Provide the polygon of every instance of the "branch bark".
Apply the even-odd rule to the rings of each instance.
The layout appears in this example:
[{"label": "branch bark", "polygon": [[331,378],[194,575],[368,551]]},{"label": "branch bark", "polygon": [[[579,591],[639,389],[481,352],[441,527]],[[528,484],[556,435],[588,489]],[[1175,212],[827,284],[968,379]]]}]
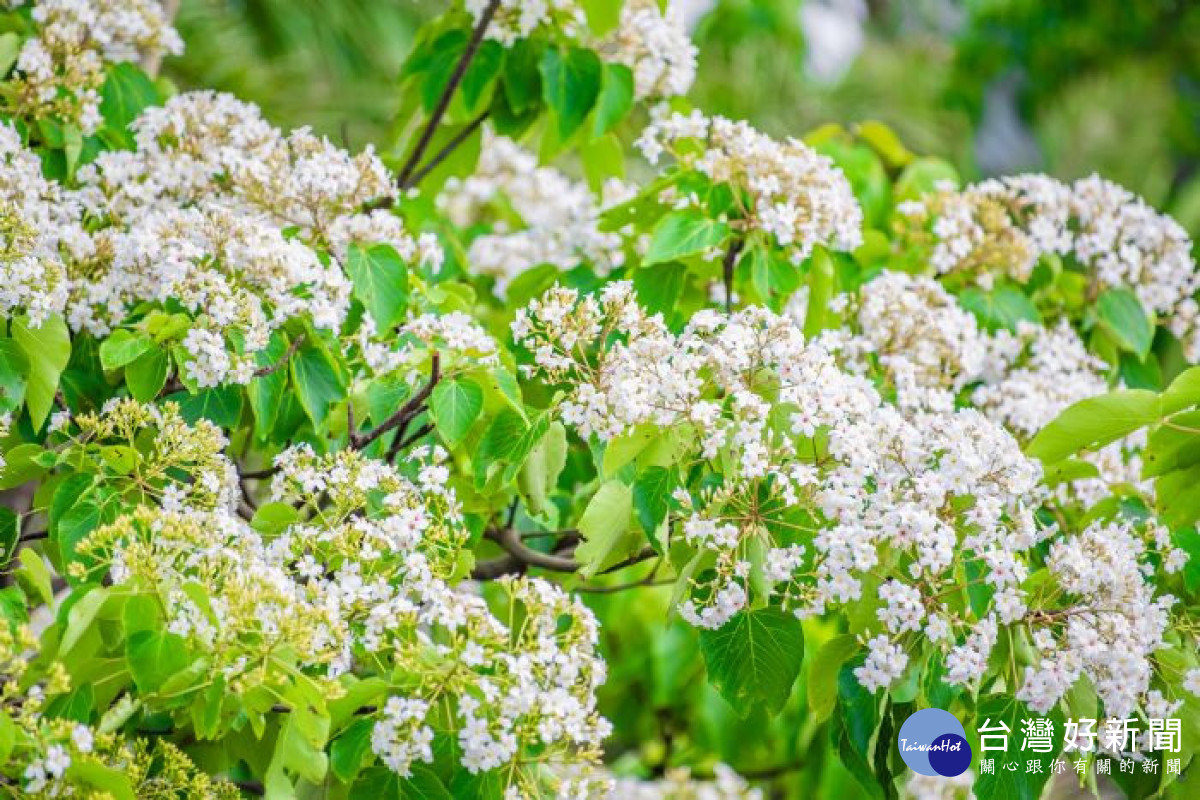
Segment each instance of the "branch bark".
[{"label": "branch bark", "polygon": [[434,350],[431,359],[431,367],[430,378],[424,387],[420,390],[393,414],[376,428],[365,434],[359,434],[351,428],[349,432],[349,442],[351,449],[362,450],[386,433],[418,416],[424,409],[424,405],[440,379],[440,354]]}]

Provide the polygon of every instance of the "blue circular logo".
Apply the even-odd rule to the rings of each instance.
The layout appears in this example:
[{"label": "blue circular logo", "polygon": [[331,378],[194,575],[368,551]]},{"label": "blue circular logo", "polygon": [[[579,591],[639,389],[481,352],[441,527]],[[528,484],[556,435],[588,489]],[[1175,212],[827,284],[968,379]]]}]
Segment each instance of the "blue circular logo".
[{"label": "blue circular logo", "polygon": [[902,725],[897,738],[897,746],[903,760],[913,771],[926,776],[954,777],[961,774],[969,767],[972,755],[970,747],[966,740],[964,727],[955,716],[944,710],[932,708],[918,711],[910,716]]},{"label": "blue circular logo", "polygon": [[928,754],[928,761],[933,770],[940,775],[947,777],[954,777],[960,775],[969,768],[972,756],[970,746],[962,736],[950,733],[938,737],[934,742]]}]

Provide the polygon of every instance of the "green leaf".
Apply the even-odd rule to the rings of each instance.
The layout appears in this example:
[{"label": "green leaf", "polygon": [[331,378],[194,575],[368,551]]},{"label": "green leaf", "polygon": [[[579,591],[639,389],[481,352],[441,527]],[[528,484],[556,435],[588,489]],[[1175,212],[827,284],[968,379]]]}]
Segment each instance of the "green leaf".
[{"label": "green leaf", "polygon": [[290,526],[300,521],[301,517],[300,512],[289,503],[279,502],[269,502],[262,505],[256,510],[251,521],[251,527],[256,531],[265,535],[277,535],[283,532]]},{"label": "green leaf", "polygon": [[638,473],[633,488],[633,503],[639,523],[650,538],[652,544],[656,544],[654,535],[672,507],[672,493],[680,484],[679,471],[674,467],[663,467],[651,466]]},{"label": "green leaf", "polygon": [[107,77],[101,93],[100,111],[107,125],[112,130],[126,135],[122,138],[128,143],[132,143],[128,136],[128,126],[147,108],[159,102],[159,95],[154,83],[144,71],[129,61],[106,66]]},{"label": "green leaf", "polygon": [[154,342],[148,335],[119,328],[100,344],[99,353],[101,364],[105,370],[116,370],[133,362],[154,347]]},{"label": "green leaf", "polygon": [[353,283],[355,296],[372,315],[381,332],[386,331],[403,319],[408,297],[408,276],[406,266],[394,248],[384,243],[365,248],[355,244],[350,247],[347,257],[347,270]]},{"label": "green leaf", "polygon": [[84,496],[63,513],[55,527],[55,535],[61,554],[62,564],[67,565],[81,560],[77,550],[78,544],[100,525],[111,520],[114,516],[113,510],[106,510],[90,496]]},{"label": "green leaf", "polygon": [[1070,406],[1036,435],[1026,448],[1027,455],[1041,459],[1045,464],[1051,464],[1084,449],[1101,447],[1125,436],[1161,418],[1161,405],[1157,394],[1146,390],[1118,390],[1108,394],[1086,399]]},{"label": "green leaf", "polygon": [[835,272],[832,259],[824,248],[818,247],[813,254],[809,278],[809,295],[803,331],[806,337],[812,338],[831,325],[829,305],[834,292]]},{"label": "green leaf", "polygon": [[[257,439],[264,440],[270,435],[279,417],[280,408],[290,373],[285,369],[277,369],[270,373],[253,378],[247,386],[247,395],[254,417],[254,434]],[[289,345],[286,335],[281,331],[276,331],[272,336],[267,348],[257,354],[256,361],[260,368],[268,368],[276,364],[287,354]]]},{"label": "green leaf", "polygon": [[166,680],[186,667],[189,662],[185,640],[180,636],[167,632],[141,631],[132,635],[127,642],[126,655],[131,675],[139,690],[146,692],[153,692],[160,688]]},{"label": "green leaf", "polygon": [[620,469],[640,455],[661,433],[660,428],[647,424],[642,424],[608,441],[605,446],[602,464],[602,472],[605,477],[610,477],[616,474]]},{"label": "green leaf", "polygon": [[959,296],[959,302],[962,307],[973,313],[981,325],[988,331],[993,333],[1000,329],[1015,331],[1019,322],[1026,321],[1041,325],[1041,316],[1033,302],[1019,289],[1009,286],[1004,286],[989,293],[974,287],[964,290]]},{"label": "green leaf", "polygon": [[23,40],[18,33],[11,31],[0,34],[0,76],[7,76],[18,58],[23,45]]},{"label": "green leaf", "polygon": [[464,30],[451,30],[441,35],[432,45],[431,49],[420,57],[414,57],[405,68],[408,73],[423,73],[420,88],[423,107],[426,112],[430,112],[435,108],[468,45],[468,36]]},{"label": "green leaf", "polygon": [[830,718],[838,699],[838,684],[839,674],[843,664],[850,660],[860,648],[858,638],[852,634],[844,634],[833,638],[823,644],[811,663],[808,675],[808,705],[818,723]]},{"label": "green leaf", "polygon": [[12,319],[12,336],[25,353],[29,363],[29,372],[27,376],[26,403],[34,428],[40,428],[52,407],[60,376],[70,360],[71,346],[69,331],[61,316],[55,314],[46,318],[39,327],[31,327],[26,316]]},{"label": "green leaf", "polygon": [[940,183],[948,183],[956,188],[962,183],[957,171],[951,164],[941,159],[929,157],[922,157],[914,160],[905,168],[897,180],[893,194],[896,203],[920,199],[924,195],[933,191]]},{"label": "green leaf", "polygon": [[15,511],[6,507],[0,507],[0,569],[6,569],[15,552],[20,538],[21,518]]},{"label": "green leaf", "polygon": [[696,210],[674,212],[663,217],[655,227],[648,251],[642,263],[642,267],[683,258],[703,252],[720,244],[729,235],[729,226],[709,219]]},{"label": "green leaf", "polygon": [[30,370],[29,361],[23,349],[11,339],[0,339],[0,413],[16,413],[25,401],[26,388],[26,378]]},{"label": "green leaf", "polygon": [[463,441],[482,412],[483,404],[483,390],[478,384],[468,379],[457,379],[438,383],[432,392],[430,408],[431,414],[439,432],[450,447],[455,447]]},{"label": "green leaf", "polygon": [[206,419],[223,428],[233,428],[240,420],[243,404],[243,392],[239,385],[213,387],[195,393],[179,392],[171,395],[166,399],[179,403],[181,416],[190,424],[194,424],[201,419]]},{"label": "green leaf", "polygon": [[518,115],[523,114],[537,106],[542,96],[542,87],[539,66],[544,45],[539,41],[528,39],[519,39],[509,50],[505,61],[504,94],[511,111]]},{"label": "green leaf", "polygon": [[581,4],[586,15],[589,29],[593,36],[601,37],[616,29],[619,23],[624,0],[581,0]]},{"label": "green leaf", "polygon": [[1101,326],[1121,348],[1136,355],[1144,360],[1148,354],[1153,343],[1154,329],[1152,322],[1133,293],[1124,289],[1108,289],[1101,294],[1097,301],[1097,313]]},{"label": "green leaf", "polygon": [[292,378],[302,407],[315,427],[319,427],[327,417],[330,406],[343,398],[345,394],[345,389],[340,376],[324,349],[316,346],[304,346],[292,358],[290,364]]},{"label": "green leaf", "polygon": [[[781,310],[785,300],[799,287],[800,277],[799,270],[792,264],[772,251],[761,243],[757,242],[746,249],[738,265],[744,264],[753,286],[761,301],[777,311]],[[814,267],[813,274],[815,281],[818,271]],[[828,255],[823,256],[828,261]]]},{"label": "green leaf", "polygon": [[599,97],[604,66],[594,51],[572,46],[565,54],[554,48],[548,48],[543,54],[539,65],[545,102],[554,113],[557,120],[557,131],[560,139],[565,140],[581,126]]},{"label": "green leaf", "polygon": [[671,262],[637,270],[633,274],[633,282],[639,302],[649,313],[660,313],[669,318],[680,298],[684,289],[687,269],[683,264]]},{"label": "green leaf", "polygon": [[624,65],[615,63],[605,63],[602,87],[596,104],[592,134],[595,137],[602,136],[611,130],[627,116],[634,104],[634,79],[632,71]]},{"label": "green leaf", "polygon": [[68,784],[76,783],[92,787],[102,795],[111,797],[115,800],[136,800],[136,796],[129,779],[122,771],[102,764],[92,758],[74,758],[65,775]]},{"label": "green leaf", "polygon": [[632,508],[632,490],[620,481],[613,480],[603,484],[591,500],[580,519],[577,526],[584,541],[575,549],[575,557],[581,565],[580,574],[584,577],[591,577],[610,562],[629,525]]},{"label": "green leaf", "polygon": [[332,744],[330,751],[330,764],[332,773],[342,782],[350,782],[359,773],[370,750],[370,741],[375,722],[369,719],[361,718],[354,721]]},{"label": "green leaf", "polygon": [[411,775],[407,778],[403,778],[385,767],[379,766],[372,767],[364,771],[350,789],[348,800],[452,800],[452,796],[434,771],[428,767],[418,763],[411,766]]},{"label": "green leaf", "polygon": [[502,72],[504,57],[504,50],[500,43],[494,40],[487,40],[480,45],[463,77],[460,87],[465,105],[468,113],[474,113],[478,110],[481,99],[485,99],[487,91]]},{"label": "green leaf", "polygon": [[699,642],[709,676],[709,680],[738,714],[745,718],[753,708],[763,707],[771,713],[778,713],[787,702],[803,662],[804,642],[802,625],[795,615],[775,608],[741,611],[718,630],[700,630]]},{"label": "green leaf", "polygon": [[169,358],[166,351],[157,346],[143,354],[125,368],[125,379],[131,395],[141,402],[148,402],[154,399],[165,386],[169,365]]},{"label": "green leaf", "polygon": [[566,463],[568,449],[566,431],[562,423],[555,421],[548,427],[547,431],[530,453],[521,470],[519,478],[520,489],[525,498],[529,510],[532,515],[540,515],[547,509],[549,496],[557,485],[557,481]]},{"label": "green leaf", "polygon": [[5,463],[0,470],[0,490],[14,488],[38,477],[46,472],[47,468],[40,464],[39,460],[46,452],[40,445],[28,443],[15,446],[5,454]]}]

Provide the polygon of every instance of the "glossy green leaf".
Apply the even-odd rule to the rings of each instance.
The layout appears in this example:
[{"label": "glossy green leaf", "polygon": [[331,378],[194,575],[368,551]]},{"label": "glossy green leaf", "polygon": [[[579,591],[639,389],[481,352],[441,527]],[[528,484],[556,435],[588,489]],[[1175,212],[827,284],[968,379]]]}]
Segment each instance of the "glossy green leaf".
[{"label": "glossy green leaf", "polygon": [[668,261],[676,260],[702,253],[722,243],[729,234],[729,226],[709,219],[696,210],[674,212],[662,218],[654,229],[649,247],[641,266],[649,266]]},{"label": "glossy green leaf", "polygon": [[763,708],[772,713],[778,713],[787,702],[803,662],[804,642],[802,626],[794,614],[775,608],[741,611],[719,628],[701,630],[699,635],[700,647],[708,672],[709,680],[738,714],[744,717],[755,708]]}]

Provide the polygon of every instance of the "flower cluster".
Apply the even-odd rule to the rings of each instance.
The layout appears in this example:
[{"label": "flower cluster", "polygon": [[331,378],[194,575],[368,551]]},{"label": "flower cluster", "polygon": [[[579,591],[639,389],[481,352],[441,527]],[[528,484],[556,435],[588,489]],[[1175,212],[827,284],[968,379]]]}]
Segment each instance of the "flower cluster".
[{"label": "flower cluster", "polygon": [[38,798],[89,795],[93,788],[85,778],[89,771],[113,769],[121,771],[138,797],[196,797],[208,800],[233,800],[241,795],[231,783],[214,779],[197,769],[182,751],[167,742],[125,744],[117,735],[58,715],[46,715],[48,698],[69,691],[71,680],[61,662],[39,663],[38,642],[28,626],[12,626],[6,621],[0,628],[0,698],[7,712],[11,769],[20,776],[20,797]]},{"label": "flower cluster", "polygon": [[[539,580],[502,581],[503,614],[496,616],[481,596],[452,584],[461,576],[467,535],[441,453],[418,449],[404,464],[410,478],[394,467],[347,450],[322,456],[301,445],[279,455],[270,493],[274,503],[295,509],[295,519],[267,537],[227,510],[165,509],[147,505],[91,534],[78,546],[121,590],[160,597],[166,610],[165,627],[195,653],[204,653],[204,670],[236,694],[256,685],[284,692],[298,667],[330,698],[345,693],[339,677],[388,664],[388,674],[405,675],[405,692],[381,702],[371,747],[388,767],[405,776],[414,762],[431,762],[434,730],[452,729],[458,739],[463,767],[472,773],[505,767],[515,788],[527,793],[558,780],[555,770],[524,765],[524,754],[535,748],[546,767],[586,768],[597,759],[610,726],[596,713],[595,691],[605,678],[605,664],[596,656],[597,624],[591,612],[552,584]],[[448,697],[454,711],[449,719],[440,709]],[[262,653],[292,654],[294,664]],[[201,597],[189,588],[199,585],[210,592]]]},{"label": "flower cluster", "polygon": [[[1109,387],[1107,364],[1087,351],[1082,339],[1064,319],[1051,329],[1022,321],[1014,334],[1001,330],[991,334],[981,329],[974,316],[960,307],[954,297],[932,278],[887,271],[864,285],[854,297],[844,296],[851,313],[848,327],[822,333],[822,341],[836,350],[848,370],[871,375],[877,363],[888,391],[894,391],[896,403],[903,408],[946,411],[966,401],[1023,441],[1030,439],[1064,409],[1078,401],[1104,393]],[[1096,465],[1101,477],[1076,480],[1059,488],[1058,499],[1090,506],[1107,495],[1110,485],[1127,484],[1150,491],[1140,476],[1142,461],[1138,453],[1146,438],[1141,432],[1081,458]],[[801,311],[793,315],[802,322]]]},{"label": "flower cluster", "polygon": [[930,267],[938,274],[960,273],[989,286],[998,274],[1023,283],[1029,280],[1036,265],[1047,256],[1069,257],[1068,266],[1082,271],[1090,298],[1107,288],[1130,288],[1148,312],[1161,315],[1173,333],[1180,338],[1191,361],[1200,356],[1200,308],[1193,297],[1200,288],[1187,234],[1173,219],[1154,210],[1134,194],[1095,175],[1068,185],[1042,175],[1024,175],[985,181],[958,191],[945,186],[920,201],[903,204],[898,219],[902,244],[928,247]]},{"label": "flower cluster", "polygon": [[820,342],[807,342],[792,322],[754,307],[728,317],[703,311],[677,336],[635,305],[628,285],[610,284],[598,299],[555,289],[517,316],[513,333],[533,354],[536,372],[570,388],[558,411],[583,436],[613,439],[646,422],[673,432],[697,457],[722,463],[722,483],[677,493],[684,540],[716,557],[712,580],[694,579],[694,592],[680,611],[695,624],[717,628],[747,604],[755,551],[763,553],[763,572],[787,605],[806,615],[858,598],[862,590],[860,575],[876,566],[881,548],[903,550],[913,559],[907,574],[934,587],[949,578],[959,548],[973,549],[1001,588],[1019,583],[1014,554],[1039,540],[1032,515],[1039,472],[1007,434],[974,411],[906,416],[883,403],[867,379],[844,372]]},{"label": "flower cluster", "polygon": [[[679,0],[629,0],[623,4],[616,29],[599,36],[589,35],[587,13],[579,0],[540,0],[533,2],[518,0],[501,0],[485,35],[507,46],[541,31],[550,31],[569,40],[582,41],[594,47],[605,60],[627,66],[633,72],[636,98],[641,99],[667,98],[687,93],[695,78],[697,51],[685,26],[683,3]],[[488,0],[466,0],[466,9],[476,24],[480,22],[489,4]]]},{"label": "flower cluster", "polygon": [[[495,277],[495,293],[502,298],[513,279],[532,267],[547,263],[566,271],[585,261],[602,273],[622,265],[621,237],[597,230],[598,204],[586,185],[572,180],[555,168],[539,166],[537,157],[509,139],[487,132],[477,169],[467,179],[450,179],[438,199],[439,207],[460,227],[491,221],[491,230],[472,239],[467,256],[473,272]],[[627,190],[612,182],[605,192],[610,203],[621,199]],[[510,216],[514,214],[518,217],[515,226]]]},{"label": "flower cluster", "polygon": [[611,52],[613,60],[630,68],[634,75],[635,95],[639,100],[670,97],[687,94],[695,78],[697,51],[685,27],[679,1],[671,0],[664,5],[656,0],[628,0],[623,4],[619,27],[608,40],[601,45],[602,52]]},{"label": "flower cluster", "polygon": [[[100,90],[105,80],[105,65],[182,53],[183,44],[158,0],[115,0],[99,4],[82,0],[37,0],[30,13],[37,33],[23,43],[17,59],[14,75],[9,81],[16,114],[32,119],[51,118],[76,125],[85,133],[93,133],[102,123],[100,112]],[[9,6],[23,6],[23,0],[10,0]]]},{"label": "flower cluster", "polygon": [[[1017,440],[978,410],[886,404],[866,377],[846,372],[822,340],[806,341],[793,322],[754,307],[729,315],[701,312],[677,335],[636,306],[630,287],[616,282],[593,298],[556,288],[517,315],[513,335],[532,355],[531,372],[567,389],[556,412],[582,435],[611,441],[648,424],[662,431],[685,462],[708,461],[717,479],[675,489],[678,529],[683,542],[705,555],[707,568],[695,574],[679,613],[694,625],[716,629],[747,606],[760,587],[799,616],[826,613],[861,599],[869,586],[877,594],[879,631],[869,639],[866,659],[854,674],[869,689],[892,685],[907,669],[912,648],[927,640],[943,650],[950,683],[972,683],[982,674],[1002,629],[1021,628],[1048,642],[1075,616],[1077,631],[1107,632],[1087,657],[1075,656],[1054,690],[1068,688],[1081,673],[1090,676],[1109,708],[1122,709],[1146,696],[1154,651],[1161,645],[1169,599],[1155,599],[1140,556],[1148,549],[1118,530],[1106,528],[1077,537],[1037,523],[1034,513],[1045,498],[1039,466],[1021,453]],[[958,376],[937,370],[963,363],[968,354],[926,358],[916,346],[916,360],[903,368],[919,389],[923,380],[955,389]],[[1058,576],[1058,593],[1030,593],[1024,582],[1041,563],[1041,543],[1050,541],[1049,571]],[[1144,533],[1170,570],[1184,561],[1161,527]],[[987,586],[986,603],[966,608],[946,602],[966,582]],[[1119,650],[1127,667],[1120,675],[1098,653]],[[879,336],[880,348],[898,355],[915,342],[887,348],[891,336]],[[960,310],[933,305],[975,332]],[[1048,698],[1030,673],[1026,692]],[[918,303],[896,315],[907,326]],[[1019,366],[1006,379],[1030,381]],[[947,335],[930,344],[955,350]],[[1093,611],[1117,607],[1119,615],[1102,617]],[[908,278],[881,283],[889,293]],[[938,296],[925,281],[915,283],[929,295]],[[1104,548],[1086,557],[1079,548]]]},{"label": "flower cluster", "polygon": [[[817,245],[837,250],[852,250],[861,243],[862,213],[844,174],[830,160],[796,139],[776,141],[743,122],[693,111],[689,116],[656,108],[651,124],[646,127],[636,144],[651,163],[657,163],[664,151],[672,156],[682,168],[699,172],[713,182],[731,186],[740,219],[734,221],[748,232],[760,230],[769,235],[797,263],[806,259]],[[685,196],[674,201],[679,204],[690,202]]]},{"label": "flower cluster", "polygon": [[1168,595],[1154,596],[1154,584],[1146,577],[1144,561],[1148,545],[1169,548],[1170,532],[1153,526],[1147,531],[1136,531],[1127,525],[1092,525],[1078,535],[1052,543],[1048,563],[1056,584],[1053,590],[1066,598],[1058,609],[1032,613],[1033,642],[1038,652],[1036,664],[1027,668],[1017,697],[1039,712],[1046,712],[1073,686],[1081,675],[1088,675],[1109,715],[1122,718],[1132,713],[1150,689],[1154,666],[1151,655],[1162,646],[1176,599]]},{"label": "flower cluster", "polygon": [[434,237],[409,237],[398,217],[387,210],[363,210],[374,203],[396,198],[390,175],[371,150],[353,156],[302,129],[286,135],[263,120],[257,108],[224,95],[202,92],[175,97],[163,107],[150,109],[134,123],[136,150],[105,152],[79,172],[80,188],[68,189],[41,179],[39,162],[9,128],[0,129],[0,147],[11,170],[0,190],[0,214],[6,238],[0,268],[7,281],[0,302],[7,313],[27,312],[35,323],[61,311],[73,328],[102,336],[121,324],[135,306],[146,302],[188,314],[191,322],[181,339],[187,381],[198,388],[250,380],[273,332],[298,316],[325,330],[340,330],[350,306],[351,284],[341,266],[353,246],[387,244],[408,262],[440,266],[442,253]]},{"label": "flower cluster", "polygon": [[[507,46],[543,28],[556,31],[571,39],[586,30],[586,16],[583,6],[576,0],[539,0],[533,3],[522,0],[500,0],[491,23],[486,30],[486,36]],[[477,25],[491,4],[491,0],[465,0],[465,8]]]}]

